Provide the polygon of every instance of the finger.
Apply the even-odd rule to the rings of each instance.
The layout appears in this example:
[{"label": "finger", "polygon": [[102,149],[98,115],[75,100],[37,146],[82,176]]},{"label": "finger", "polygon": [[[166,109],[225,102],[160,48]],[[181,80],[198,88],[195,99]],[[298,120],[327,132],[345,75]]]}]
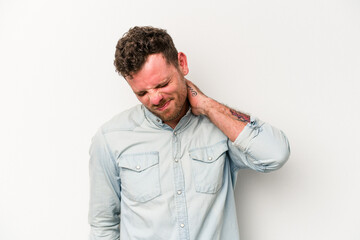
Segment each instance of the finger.
[{"label": "finger", "polygon": [[186,80],[186,84],[187,86],[192,85],[194,84],[190,81],[191,80],[185,79]]}]

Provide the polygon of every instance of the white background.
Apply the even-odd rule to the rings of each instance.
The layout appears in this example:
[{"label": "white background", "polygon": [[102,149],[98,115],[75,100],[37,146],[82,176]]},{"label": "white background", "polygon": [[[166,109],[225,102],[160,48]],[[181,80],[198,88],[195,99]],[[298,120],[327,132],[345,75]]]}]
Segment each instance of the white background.
[{"label": "white background", "polygon": [[116,41],[133,25],[150,25],[167,29],[174,39],[177,48],[187,54],[190,67],[189,79],[195,83],[208,95],[235,108],[252,114],[282,129],[290,140],[292,153],[288,163],[279,171],[267,175],[246,170],[240,172],[236,190],[239,222],[242,240],[320,240],[360,240],[360,229],[359,125],[360,35],[360,2],[355,0],[307,0],[289,1],[285,0],[231,1],[119,1],[67,0],[59,1],[37,0],[0,0],[0,122],[1,155],[0,164],[0,240],[36,239],[69,240],[87,239],[89,228],[87,224],[88,194],[88,151],[91,138],[99,126],[117,113],[138,103],[125,81],[114,72],[113,59]]}]

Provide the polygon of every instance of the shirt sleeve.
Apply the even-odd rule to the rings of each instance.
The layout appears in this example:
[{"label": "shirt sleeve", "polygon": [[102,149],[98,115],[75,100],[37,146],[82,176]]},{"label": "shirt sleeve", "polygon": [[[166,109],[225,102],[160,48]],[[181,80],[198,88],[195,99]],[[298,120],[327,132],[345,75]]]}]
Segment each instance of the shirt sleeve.
[{"label": "shirt sleeve", "polygon": [[90,198],[88,219],[91,229],[89,239],[92,240],[116,240],[120,239],[120,181],[118,168],[113,157],[110,152],[103,134],[100,129],[92,140],[90,151],[89,174],[90,172]]},{"label": "shirt sleeve", "polygon": [[247,124],[243,131],[238,136],[234,142],[229,141],[229,152],[230,158],[235,166],[235,170],[242,168],[249,168],[261,172],[267,172],[279,169],[288,160],[290,153],[290,148],[288,140],[284,133],[280,130],[254,117],[251,117],[251,122]]}]

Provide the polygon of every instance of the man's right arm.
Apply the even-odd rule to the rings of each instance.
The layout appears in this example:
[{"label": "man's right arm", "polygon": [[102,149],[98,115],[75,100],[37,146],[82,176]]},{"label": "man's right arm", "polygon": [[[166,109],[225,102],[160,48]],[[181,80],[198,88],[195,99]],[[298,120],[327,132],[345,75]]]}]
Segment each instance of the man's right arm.
[{"label": "man's right arm", "polygon": [[94,137],[93,137],[90,149],[90,161],[89,165],[90,175],[90,199],[88,220],[91,228],[89,240],[116,240],[120,239],[120,181],[118,168],[114,158],[110,152],[103,134],[100,129]]}]

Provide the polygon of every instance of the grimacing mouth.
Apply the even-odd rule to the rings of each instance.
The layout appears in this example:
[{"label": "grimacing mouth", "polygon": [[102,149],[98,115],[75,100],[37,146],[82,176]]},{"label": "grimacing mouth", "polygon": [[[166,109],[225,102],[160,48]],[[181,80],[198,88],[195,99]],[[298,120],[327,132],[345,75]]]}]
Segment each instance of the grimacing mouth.
[{"label": "grimacing mouth", "polygon": [[156,106],[156,108],[157,110],[163,108],[167,103],[171,101],[172,100],[167,100],[169,101],[166,101],[160,105],[160,104]]}]

